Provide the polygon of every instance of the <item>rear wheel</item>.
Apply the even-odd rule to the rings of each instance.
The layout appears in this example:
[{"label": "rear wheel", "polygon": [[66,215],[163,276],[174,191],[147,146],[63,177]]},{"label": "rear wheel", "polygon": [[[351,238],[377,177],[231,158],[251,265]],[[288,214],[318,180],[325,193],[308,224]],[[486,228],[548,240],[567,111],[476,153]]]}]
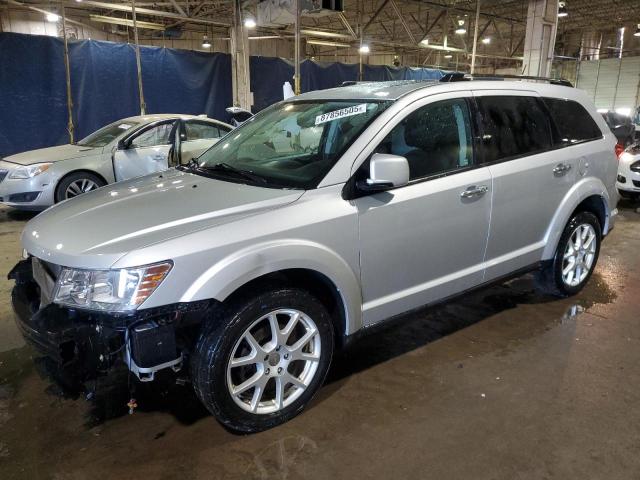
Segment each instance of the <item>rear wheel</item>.
[{"label": "rear wheel", "polygon": [[559,296],[568,296],[578,293],[588,281],[594,269],[598,259],[602,235],[600,223],[596,216],[589,212],[578,212],[569,222],[565,228],[558,244],[555,255],[552,261],[543,267],[538,276],[538,283],[541,289],[547,293]]},{"label": "rear wheel", "polygon": [[207,408],[221,423],[234,430],[245,432],[261,431],[285,422],[297,415],[310,401],[323,382],[331,361],[334,343],[332,323],[326,308],[314,297],[304,290],[283,288],[244,299],[224,308],[220,315],[204,328],[197,343],[192,360],[192,374],[196,393]]},{"label": "rear wheel", "polygon": [[94,174],[87,172],[76,172],[64,177],[57,186],[55,194],[55,199],[56,203],[72,198],[104,186],[106,184],[101,178]]}]

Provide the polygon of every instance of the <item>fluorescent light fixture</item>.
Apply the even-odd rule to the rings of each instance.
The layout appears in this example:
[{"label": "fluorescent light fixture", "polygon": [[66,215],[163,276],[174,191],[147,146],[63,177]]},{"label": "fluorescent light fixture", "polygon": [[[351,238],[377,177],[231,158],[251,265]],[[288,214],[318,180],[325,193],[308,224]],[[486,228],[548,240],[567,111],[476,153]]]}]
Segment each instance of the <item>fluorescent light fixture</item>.
[{"label": "fluorescent light fixture", "polygon": [[49,22],[53,23],[58,22],[60,18],[59,15],[58,15],[54,13],[47,13],[46,16],[46,20]]},{"label": "fluorescent light fixture", "polygon": [[319,37],[329,38],[344,39],[352,40],[354,38],[349,35],[331,32],[319,30],[309,29],[300,29],[300,33],[306,36]]},{"label": "fluorescent light fixture", "polygon": [[249,29],[257,28],[256,27],[257,25],[255,19],[248,17],[250,18],[246,18],[244,22],[244,26]]},{"label": "fluorescent light fixture", "polygon": [[[133,27],[133,21],[129,19],[91,14],[89,17],[91,21],[95,22],[112,24]],[[141,21],[136,22],[138,28],[154,30],[165,30],[164,25],[157,23]]]},{"label": "fluorescent light fixture", "polygon": [[359,53],[363,54],[367,54],[370,53],[370,48],[368,45],[364,44],[365,45],[361,45],[359,49]]},{"label": "fluorescent light fixture", "polygon": [[490,37],[486,37],[481,40],[483,44],[489,44],[491,43],[491,39]]},{"label": "fluorescent light fixture", "polygon": [[211,44],[209,40],[207,35],[205,34],[203,37],[202,48],[209,49],[207,48],[211,48]]},{"label": "fluorescent light fixture", "polygon": [[444,57],[446,59],[450,59],[452,58],[452,54],[445,54]]},{"label": "fluorescent light fixture", "polygon": [[640,24],[638,24],[635,32],[633,35],[637,37],[640,37]]},{"label": "fluorescent light fixture", "polygon": [[336,47],[347,48],[351,46],[351,45],[344,43],[335,42],[323,40],[317,40],[311,39],[306,42],[308,44],[322,46],[327,46]]},{"label": "fluorescent light fixture", "polygon": [[429,43],[429,39],[427,38],[424,39],[419,42],[424,45],[428,45]]},{"label": "fluorescent light fixture", "polygon": [[568,10],[566,4],[566,2],[562,1],[560,2],[559,3],[558,14],[557,16],[561,18],[569,16],[568,15]]}]

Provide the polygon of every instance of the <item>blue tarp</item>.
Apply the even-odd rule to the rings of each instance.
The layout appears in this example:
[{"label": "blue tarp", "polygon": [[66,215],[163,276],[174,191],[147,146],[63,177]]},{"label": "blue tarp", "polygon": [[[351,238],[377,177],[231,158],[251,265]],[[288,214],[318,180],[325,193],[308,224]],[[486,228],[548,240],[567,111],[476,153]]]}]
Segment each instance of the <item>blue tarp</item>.
[{"label": "blue tarp", "polygon": [[[53,37],[6,33],[0,34],[0,157],[19,152],[68,142],[65,71],[62,39]],[[203,114],[222,120],[229,120],[224,108],[232,105],[232,79],[230,54],[206,53],[157,47],[141,47],[141,58],[144,94],[148,113],[170,113]],[[134,48],[129,44],[84,40],[69,42],[75,139],[80,139],[107,123],[140,113]],[[254,113],[282,99],[282,86],[286,80],[293,84],[294,64],[284,58],[250,57],[251,90],[254,95]],[[354,64],[312,62],[306,59],[301,65],[301,87],[303,92],[339,86],[342,82],[357,79],[358,66]],[[425,79],[439,78],[444,74],[441,70],[364,65],[364,80]]]},{"label": "blue tarp", "polygon": [[[0,156],[68,142],[67,125],[66,89],[62,40],[54,37],[0,33],[0,152]],[[231,67],[230,54],[213,54],[156,47],[141,47],[141,59],[145,100],[148,113],[167,113],[206,114],[214,119],[229,120],[224,108],[232,105]],[[104,125],[125,117],[139,114],[139,102],[134,48],[129,44],[84,40],[69,43],[75,139],[80,139]]]},{"label": "blue tarp", "polygon": [[[253,111],[257,112],[283,98],[282,86],[286,80],[293,86],[294,65],[290,61],[280,58],[252,56],[250,60],[251,78],[251,90],[254,95],[254,102]],[[353,64],[313,62],[305,59],[301,64],[301,88],[302,92],[335,87],[346,81],[355,81],[358,77],[358,65]],[[436,80],[445,75],[443,71],[436,69],[405,67],[398,68],[380,65],[364,65],[363,71],[364,81],[415,80]]]}]

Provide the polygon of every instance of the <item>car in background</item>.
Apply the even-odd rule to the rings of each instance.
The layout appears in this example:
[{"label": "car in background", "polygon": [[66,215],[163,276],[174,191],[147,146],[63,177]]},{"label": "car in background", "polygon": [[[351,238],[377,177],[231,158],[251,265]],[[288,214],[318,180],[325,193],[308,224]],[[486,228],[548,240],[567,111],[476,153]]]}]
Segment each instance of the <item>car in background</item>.
[{"label": "car in background", "polygon": [[628,199],[636,200],[640,199],[640,143],[635,143],[628,147],[619,157],[619,162],[617,180],[616,185],[621,197]]},{"label": "car in background", "polygon": [[172,114],[159,114],[125,118],[105,126],[76,143],[28,151],[0,159],[0,203],[22,210],[42,210],[58,202],[69,199],[108,184],[164,170],[187,162],[201,154],[234,128],[230,125],[204,116]]},{"label": "car in background", "polygon": [[620,144],[625,147],[634,142],[636,131],[636,127],[631,118],[631,117],[611,111],[604,112],[600,112],[603,117]]}]

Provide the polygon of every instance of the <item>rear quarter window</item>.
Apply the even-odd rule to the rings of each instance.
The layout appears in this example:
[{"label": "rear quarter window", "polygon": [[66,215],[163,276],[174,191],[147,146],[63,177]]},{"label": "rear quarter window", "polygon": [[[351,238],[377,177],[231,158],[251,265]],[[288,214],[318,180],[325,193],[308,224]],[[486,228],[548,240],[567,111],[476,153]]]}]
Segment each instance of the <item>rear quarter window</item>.
[{"label": "rear quarter window", "polygon": [[544,101],[552,116],[558,133],[558,138],[554,139],[554,143],[564,146],[597,139],[602,138],[603,134],[591,116],[581,104],[575,101],[555,98],[544,98]]}]

